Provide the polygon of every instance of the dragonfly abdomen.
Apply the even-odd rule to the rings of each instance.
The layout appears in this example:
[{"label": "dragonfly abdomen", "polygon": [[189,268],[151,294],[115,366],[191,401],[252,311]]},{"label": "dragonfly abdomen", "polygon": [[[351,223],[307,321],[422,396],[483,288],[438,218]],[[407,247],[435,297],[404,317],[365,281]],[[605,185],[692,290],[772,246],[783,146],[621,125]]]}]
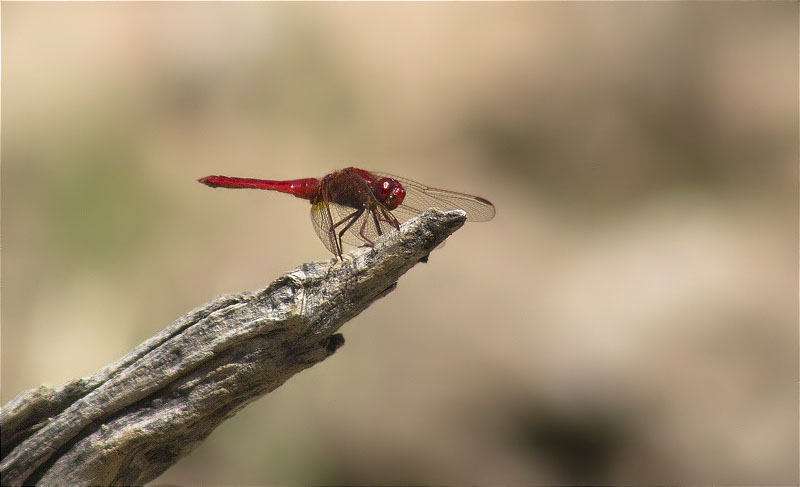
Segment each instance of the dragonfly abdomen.
[{"label": "dragonfly abdomen", "polygon": [[320,180],[315,178],[310,178],[282,181],[264,180],[260,179],[244,178],[221,176],[208,176],[197,180],[200,182],[212,188],[221,187],[237,189],[249,189],[272,190],[293,195],[299,198],[310,200],[313,199],[318,192],[320,184]]}]

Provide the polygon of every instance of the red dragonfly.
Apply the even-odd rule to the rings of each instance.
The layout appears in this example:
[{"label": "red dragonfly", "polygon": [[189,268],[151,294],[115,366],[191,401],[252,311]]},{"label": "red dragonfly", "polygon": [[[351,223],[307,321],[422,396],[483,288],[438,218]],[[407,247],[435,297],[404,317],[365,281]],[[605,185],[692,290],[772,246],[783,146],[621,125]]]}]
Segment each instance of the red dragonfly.
[{"label": "red dragonfly", "polygon": [[321,179],[313,178],[279,181],[221,176],[208,176],[197,180],[210,187],[245,188],[278,191],[311,201],[311,218],[316,233],[328,250],[341,259],[343,242],[357,246],[365,243],[373,247],[375,237],[399,228],[400,223],[430,208],[445,210],[465,210],[468,221],[488,221],[494,217],[495,209],[491,202],[481,197],[426,186],[400,177],[350,167],[328,174]]}]

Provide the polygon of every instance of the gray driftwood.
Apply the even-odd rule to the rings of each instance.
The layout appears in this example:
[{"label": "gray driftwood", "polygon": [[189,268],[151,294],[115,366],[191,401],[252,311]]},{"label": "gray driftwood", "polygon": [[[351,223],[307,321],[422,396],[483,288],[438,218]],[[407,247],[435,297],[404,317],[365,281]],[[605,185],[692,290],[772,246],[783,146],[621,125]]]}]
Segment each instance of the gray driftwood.
[{"label": "gray driftwood", "polygon": [[0,472],[2,484],[115,485],[143,484],[153,479],[202,442],[216,426],[254,400],[278,387],[294,374],[329,357],[345,340],[335,331],[378,299],[393,290],[399,277],[431,252],[466,221],[464,213],[430,210],[378,241],[374,249],[363,247],[346,254],[342,263],[335,260],[305,264],[279,278],[263,290],[219,297],[180,318],[115,363],[108,365],[90,378],[73,381],[55,389],[44,386],[24,392],[2,407],[0,418],[2,453]]}]

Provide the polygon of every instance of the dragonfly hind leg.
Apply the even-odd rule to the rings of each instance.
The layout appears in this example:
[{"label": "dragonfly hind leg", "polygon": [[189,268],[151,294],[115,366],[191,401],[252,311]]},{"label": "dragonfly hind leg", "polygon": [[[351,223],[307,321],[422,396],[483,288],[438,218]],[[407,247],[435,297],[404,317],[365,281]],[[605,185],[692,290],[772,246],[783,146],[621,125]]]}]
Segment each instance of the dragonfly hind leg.
[{"label": "dragonfly hind leg", "polygon": [[[359,218],[363,213],[365,209],[361,208],[351,213],[330,227],[330,230],[333,240],[335,240],[338,248],[340,260],[342,257],[343,242],[342,238],[344,234]],[[336,233],[336,228],[344,224],[347,223],[342,230]]]}]

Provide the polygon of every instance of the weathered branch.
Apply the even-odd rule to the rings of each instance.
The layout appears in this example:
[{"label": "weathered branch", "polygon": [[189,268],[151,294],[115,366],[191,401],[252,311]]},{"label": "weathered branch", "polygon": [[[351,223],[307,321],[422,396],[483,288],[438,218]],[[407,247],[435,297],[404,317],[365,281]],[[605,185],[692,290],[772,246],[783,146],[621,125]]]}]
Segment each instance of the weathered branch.
[{"label": "weathered branch", "polygon": [[465,222],[465,213],[430,210],[378,241],[374,249],[363,247],[351,251],[342,263],[334,260],[303,265],[277,279],[265,289],[220,297],[185,315],[123,357],[87,379],[73,381],[55,389],[44,386],[22,393],[5,405],[0,413],[2,447],[1,484],[120,485],[141,484],[152,480],[205,439],[215,427],[254,400],[278,387],[294,374],[329,357],[345,341],[336,331],[345,323],[395,287],[398,278],[427,255]]}]

